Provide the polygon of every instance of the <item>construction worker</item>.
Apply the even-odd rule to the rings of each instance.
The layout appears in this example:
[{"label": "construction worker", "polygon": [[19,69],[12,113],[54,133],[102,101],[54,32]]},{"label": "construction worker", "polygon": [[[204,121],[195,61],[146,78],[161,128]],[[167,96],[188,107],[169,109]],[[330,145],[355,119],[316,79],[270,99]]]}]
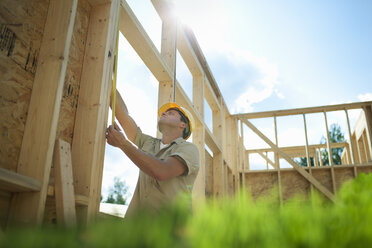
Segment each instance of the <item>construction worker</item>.
[{"label": "construction worker", "polygon": [[[162,134],[162,138],[158,139],[142,133],[141,129],[137,126],[135,122],[128,113],[128,109],[118,91],[115,109],[116,117],[123,128],[126,136],[121,131],[117,124],[107,127],[106,137],[108,144],[120,148],[132,161],[140,170],[139,177],[133,197],[127,211],[126,216],[129,216],[138,209],[148,209],[158,211],[164,204],[172,202],[180,193],[185,193],[191,195],[192,188],[200,166],[199,154],[197,147],[193,144],[185,140],[190,137],[194,125],[194,121],[192,116],[188,110],[174,103],[168,103],[159,108],[158,114],[160,118],[158,122],[158,129]],[[191,208],[191,197],[189,197],[190,201]],[[132,141],[136,146],[131,143]]]}]

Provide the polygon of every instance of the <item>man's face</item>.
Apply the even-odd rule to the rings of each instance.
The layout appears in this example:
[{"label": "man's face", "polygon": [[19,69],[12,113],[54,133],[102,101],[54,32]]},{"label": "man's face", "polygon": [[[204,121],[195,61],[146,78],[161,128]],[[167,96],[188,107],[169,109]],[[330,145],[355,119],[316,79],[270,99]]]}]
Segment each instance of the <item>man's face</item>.
[{"label": "man's face", "polygon": [[181,121],[181,116],[178,111],[173,109],[170,109],[162,113],[158,123],[159,127],[159,130],[162,131],[162,130],[165,126],[174,127],[174,128],[178,127],[182,129],[186,127],[186,125],[185,123]]}]

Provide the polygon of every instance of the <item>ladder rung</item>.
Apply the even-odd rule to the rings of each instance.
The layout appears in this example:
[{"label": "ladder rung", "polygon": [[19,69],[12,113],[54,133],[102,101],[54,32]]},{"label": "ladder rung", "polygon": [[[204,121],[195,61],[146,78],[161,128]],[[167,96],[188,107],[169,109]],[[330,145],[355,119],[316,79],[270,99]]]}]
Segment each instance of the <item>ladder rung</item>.
[{"label": "ladder rung", "polygon": [[41,182],[33,178],[19,174],[15,172],[6,169],[0,168],[0,189],[10,192],[25,192],[40,191],[41,189]]}]

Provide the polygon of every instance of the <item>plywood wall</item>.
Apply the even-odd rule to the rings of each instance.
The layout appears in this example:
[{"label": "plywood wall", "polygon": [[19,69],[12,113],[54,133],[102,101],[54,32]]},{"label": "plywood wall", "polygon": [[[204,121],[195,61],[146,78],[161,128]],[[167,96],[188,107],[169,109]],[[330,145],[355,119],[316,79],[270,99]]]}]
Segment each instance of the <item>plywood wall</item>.
[{"label": "plywood wall", "polygon": [[[0,167],[13,171],[16,171],[24,130],[27,114],[35,74],[38,55],[40,48],[48,6],[48,0],[40,0],[36,1],[22,0],[18,1],[8,0],[1,0],[0,3]],[[6,222],[11,198],[11,193],[5,192],[0,192],[0,224],[3,228]]]},{"label": "plywood wall", "polygon": [[[30,100],[43,33],[49,4],[49,0],[0,0],[0,131],[1,135],[0,142],[0,167],[13,171],[16,171]],[[72,38],[62,98],[56,138],[61,138],[71,144],[72,140],[79,92],[79,87],[82,69],[91,7],[87,0],[79,0]],[[11,197],[11,193],[0,192],[0,225],[5,226]],[[46,219],[51,220],[55,218],[55,206],[53,197],[49,197],[45,212]],[[50,182],[53,183],[53,177]]]},{"label": "plywood wall", "polygon": [[[253,199],[257,199],[263,196],[272,194],[277,195],[279,190],[278,179],[278,175],[276,170],[270,170],[266,171],[253,171],[245,173],[246,190],[251,194]],[[299,195],[306,198],[310,196],[311,192],[310,187],[310,183],[294,169],[282,169],[280,175],[280,181],[283,200],[285,201]],[[336,191],[340,190],[343,183],[350,180],[354,179],[355,175],[353,166],[334,166],[334,174]],[[333,187],[331,171],[331,167],[327,166],[325,167],[320,167],[312,168],[312,174],[316,180],[317,180],[326,188],[333,193]],[[372,173],[372,165],[358,165],[357,169],[358,173]]]},{"label": "plywood wall", "polygon": [[48,6],[48,0],[31,1],[25,0],[18,1],[8,0],[2,0],[0,3],[0,65],[0,128],[1,132],[0,147],[0,166],[7,169],[15,171],[20,150],[32,87],[36,69],[36,64],[41,42]]},{"label": "plywood wall", "polygon": [[69,59],[67,67],[60,112],[57,131],[57,139],[61,138],[71,144],[72,143],[73,131],[78,100],[80,80],[82,71],[85,47],[85,42],[86,42],[90,11],[91,7],[87,0],[79,0],[71,44]]}]

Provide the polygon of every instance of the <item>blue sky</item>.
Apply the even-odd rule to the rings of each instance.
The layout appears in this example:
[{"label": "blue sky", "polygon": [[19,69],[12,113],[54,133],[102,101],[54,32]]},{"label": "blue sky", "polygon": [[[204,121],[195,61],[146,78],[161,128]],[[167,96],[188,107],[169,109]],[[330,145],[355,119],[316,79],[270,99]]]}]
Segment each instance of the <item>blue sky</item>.
[{"label": "blue sky", "polygon": [[[305,1],[283,0],[251,1],[235,0],[226,1],[210,0],[180,0],[178,11],[179,19],[193,29],[231,113],[261,111],[305,107],[372,100],[372,14],[372,1],[364,0],[349,1],[343,0],[319,0]],[[143,131],[151,135],[156,135],[157,82],[124,38],[120,38],[118,88],[127,104],[131,115]],[[115,175],[125,180],[133,193],[139,170],[118,150],[107,145],[102,193],[105,197]],[[161,22],[149,0],[127,0],[130,6],[156,46],[160,51]],[[303,123],[301,118],[294,117],[289,120],[278,120],[280,145],[304,144],[303,131]],[[179,54],[177,60],[177,78],[191,99],[192,97],[192,78]],[[324,133],[323,121],[319,115],[308,116],[310,143],[316,144]],[[255,124],[267,135],[273,139],[272,120],[256,120]],[[262,145],[245,129],[247,135],[246,148]],[[338,122],[344,118],[341,113],[328,114],[329,123]],[[359,115],[359,111],[350,111],[352,125]],[[340,123],[345,132],[345,125]]]}]

